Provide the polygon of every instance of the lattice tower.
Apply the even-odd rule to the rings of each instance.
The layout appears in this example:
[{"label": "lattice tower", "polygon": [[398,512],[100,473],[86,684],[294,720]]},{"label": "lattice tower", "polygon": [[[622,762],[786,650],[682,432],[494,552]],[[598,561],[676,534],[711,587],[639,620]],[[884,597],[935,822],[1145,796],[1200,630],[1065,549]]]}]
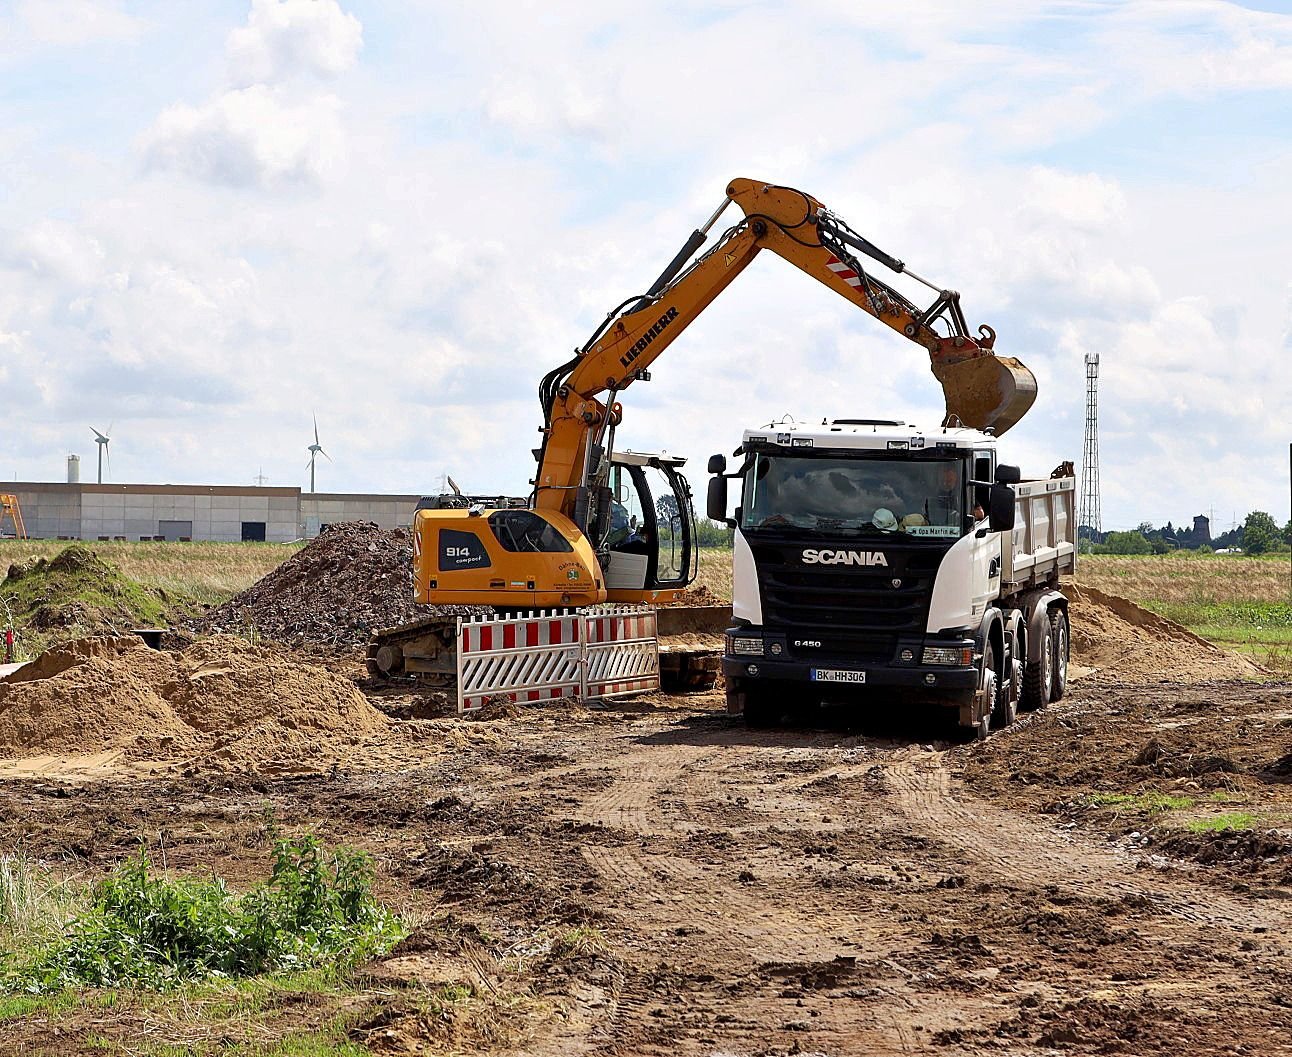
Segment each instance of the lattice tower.
[{"label": "lattice tower", "polygon": [[1100,355],[1087,353],[1085,359],[1087,384],[1085,429],[1078,524],[1078,529],[1085,528],[1096,533],[1102,532],[1099,474],[1099,459],[1097,387]]}]

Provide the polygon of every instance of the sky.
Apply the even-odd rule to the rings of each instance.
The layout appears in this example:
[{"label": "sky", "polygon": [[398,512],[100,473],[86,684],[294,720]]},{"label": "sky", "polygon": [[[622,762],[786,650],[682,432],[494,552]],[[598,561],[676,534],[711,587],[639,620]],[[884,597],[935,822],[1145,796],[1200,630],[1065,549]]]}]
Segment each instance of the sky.
[{"label": "sky", "polygon": [[[981,0],[971,14],[952,0],[881,4],[852,0],[663,0],[653,3],[498,0],[0,0],[0,479],[61,480],[71,451],[94,479],[94,428],[111,431],[111,481],[305,486],[313,415],[330,460],[317,469],[320,491],[436,492],[447,472],[467,491],[524,494],[534,470],[539,378],[580,346],[612,307],[647,287],[737,175],[802,188],[918,273],[959,291],[971,329],[991,324],[1000,353],[1019,357],[1036,373],[1040,395],[1030,414],[1001,441],[1002,457],[1034,476],[1082,455],[1086,353],[1099,353],[1100,464],[1104,529],[1213,514],[1217,530],[1254,508],[1288,519],[1292,382],[1292,3],[1245,5],[1208,0]],[[706,458],[772,418],[889,417],[936,425],[943,405],[925,353],[772,254],[763,254],[626,394],[621,446],[687,455],[698,496]]]}]

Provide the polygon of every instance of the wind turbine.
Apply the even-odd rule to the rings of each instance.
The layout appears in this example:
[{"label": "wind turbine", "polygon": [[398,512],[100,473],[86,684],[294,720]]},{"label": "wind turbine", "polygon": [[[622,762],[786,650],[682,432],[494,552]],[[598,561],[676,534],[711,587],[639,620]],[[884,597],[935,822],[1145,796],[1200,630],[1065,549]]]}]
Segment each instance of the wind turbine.
[{"label": "wind turbine", "polygon": [[[93,427],[90,427],[95,437],[95,441],[98,446],[98,464],[97,483],[102,485],[104,459],[110,440],[111,422],[107,433],[101,432]],[[110,452],[107,453],[108,468],[110,474]]]},{"label": "wind turbine", "polygon": [[317,418],[314,414],[314,443],[307,447],[311,454],[308,466],[310,473],[310,492],[315,493],[315,467],[316,457],[321,454],[331,462],[331,458],[323,449],[319,441]]}]

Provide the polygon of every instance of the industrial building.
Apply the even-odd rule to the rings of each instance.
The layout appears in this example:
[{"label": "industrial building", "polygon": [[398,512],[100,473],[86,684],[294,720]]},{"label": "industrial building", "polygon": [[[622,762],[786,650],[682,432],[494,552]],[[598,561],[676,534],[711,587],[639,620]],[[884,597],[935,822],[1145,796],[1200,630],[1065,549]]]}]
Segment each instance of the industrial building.
[{"label": "industrial building", "polygon": [[297,488],[279,487],[12,482],[4,488],[18,498],[28,537],[56,539],[144,539],[284,542],[316,536],[324,525],[343,521],[370,520],[383,528],[410,527],[419,495],[306,493]]}]

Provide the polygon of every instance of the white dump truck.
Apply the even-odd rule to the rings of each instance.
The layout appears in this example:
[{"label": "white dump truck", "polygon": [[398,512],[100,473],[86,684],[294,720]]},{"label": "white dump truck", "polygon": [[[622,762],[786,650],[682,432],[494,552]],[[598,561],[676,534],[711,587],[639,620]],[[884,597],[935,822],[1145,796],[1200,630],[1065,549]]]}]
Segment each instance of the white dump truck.
[{"label": "white dump truck", "polygon": [[[804,696],[862,707],[877,695],[888,701],[912,698],[956,709],[959,725],[980,737],[1011,723],[1020,709],[1035,709],[1064,695],[1071,639],[1067,603],[1059,579],[1073,575],[1076,559],[1075,480],[1067,463],[1047,479],[1023,480],[1017,466],[997,463],[997,438],[989,432],[960,428],[922,429],[896,421],[841,419],[810,427],[789,422],[745,431],[732,471],[721,454],[709,460],[708,516],[734,527],[733,617],[722,660],[729,711],[757,724],[775,720],[787,701]],[[739,505],[729,514],[728,479],[741,481]]]}]

